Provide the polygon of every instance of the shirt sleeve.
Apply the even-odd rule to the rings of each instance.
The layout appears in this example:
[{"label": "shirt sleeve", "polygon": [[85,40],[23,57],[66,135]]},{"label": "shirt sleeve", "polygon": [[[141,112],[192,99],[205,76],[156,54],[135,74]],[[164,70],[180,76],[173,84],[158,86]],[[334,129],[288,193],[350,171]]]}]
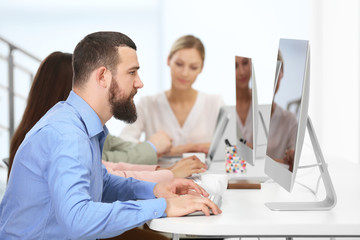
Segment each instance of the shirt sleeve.
[{"label": "shirt sleeve", "polygon": [[103,191],[102,200],[106,202],[111,202],[119,200],[124,201],[128,200],[147,199],[155,198],[153,193],[153,189],[157,183],[152,182],[142,181],[132,178],[124,178],[119,176],[113,175],[108,173],[104,165],[103,166]]},{"label": "shirt sleeve", "polygon": [[125,141],[121,138],[110,135],[108,135],[105,141],[103,149],[102,158],[103,160],[111,162],[122,162],[138,164],[157,164],[157,155],[153,148],[146,142],[140,143],[136,143]]},{"label": "shirt sleeve", "polygon": [[[84,144],[84,142],[89,140],[81,137],[71,136],[64,136],[57,146],[56,151],[50,156],[51,160],[45,175],[48,180],[51,201],[53,205],[55,215],[57,220],[67,237],[76,239],[81,238],[106,238],[118,235],[130,229],[140,225],[154,218],[160,217],[164,215],[166,204],[165,199],[157,199],[154,197],[153,190],[155,183],[141,181],[131,178],[123,178],[108,174],[105,168],[101,163],[94,162],[91,149],[89,144]],[[148,200],[138,200],[140,199],[150,199]]]},{"label": "shirt sleeve", "polygon": [[166,169],[162,170],[159,170],[155,171],[156,166],[158,165],[140,165],[121,163],[116,163],[104,162],[103,160],[103,163],[107,169],[108,173],[122,177],[129,178],[131,177],[140,180],[154,182],[158,182],[171,181],[174,177],[172,171]]},{"label": "shirt sleeve", "polygon": [[102,161],[109,173],[112,171],[155,171],[158,167],[158,165],[149,165],[135,164],[125,163],[121,162],[117,163]]}]

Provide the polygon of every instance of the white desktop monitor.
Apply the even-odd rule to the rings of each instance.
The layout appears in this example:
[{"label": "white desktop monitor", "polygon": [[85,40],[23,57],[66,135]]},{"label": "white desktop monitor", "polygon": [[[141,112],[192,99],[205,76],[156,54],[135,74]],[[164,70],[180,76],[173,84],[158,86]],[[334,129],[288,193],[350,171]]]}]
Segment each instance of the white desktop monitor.
[{"label": "white desktop monitor", "polygon": [[[269,128],[268,141],[265,162],[265,173],[276,182],[285,189],[290,192],[294,185],[297,172],[299,168],[299,164],[306,128],[308,129],[318,164],[301,167],[311,167],[313,166],[321,168],[321,174],[326,189],[327,195],[326,199],[321,202],[273,203],[265,203],[271,210],[328,210],[335,206],[336,202],[336,197],[326,165],[308,114],[309,96],[310,60],[310,55],[309,44],[307,40],[280,39],[279,46],[279,52],[283,59],[282,68],[278,74],[278,79],[275,79],[274,92]],[[292,112],[288,105],[297,104],[295,112]],[[289,158],[284,156],[292,156]]]},{"label": "white desktop monitor", "polygon": [[[258,119],[259,114],[258,109],[258,102],[257,91],[254,68],[251,58],[239,56],[235,56],[235,65],[236,69],[235,73],[236,77],[236,104],[235,108],[236,124],[236,144],[239,156],[248,163],[254,166],[255,164],[257,145]],[[247,105],[249,96],[250,93],[250,106]]]},{"label": "white desktop monitor", "polygon": [[[308,41],[304,40],[280,39],[279,46],[279,52],[283,57],[282,69],[275,80],[273,101],[271,109],[272,115],[270,119],[268,139],[268,143],[266,152],[265,173],[287,190],[291,191],[293,186],[302,149],[308,113],[309,91],[309,77],[307,76],[309,59],[309,48]],[[287,110],[287,103],[297,100],[300,105],[298,114]],[[293,156],[293,162],[284,157],[289,150],[294,151]]]}]

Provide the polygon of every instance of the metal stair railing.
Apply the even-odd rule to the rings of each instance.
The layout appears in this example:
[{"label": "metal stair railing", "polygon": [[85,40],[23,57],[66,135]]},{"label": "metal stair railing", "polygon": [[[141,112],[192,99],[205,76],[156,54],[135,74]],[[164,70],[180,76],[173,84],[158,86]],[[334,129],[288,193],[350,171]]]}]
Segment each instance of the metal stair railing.
[{"label": "metal stair railing", "polygon": [[0,60],[6,61],[8,66],[8,86],[0,84],[0,88],[7,90],[8,94],[9,115],[8,118],[8,127],[0,124],[0,129],[7,130],[9,133],[9,142],[12,137],[14,133],[15,127],[15,108],[14,104],[15,100],[15,96],[21,97],[26,100],[27,96],[21,96],[15,92],[14,85],[14,72],[15,68],[20,70],[25,73],[29,75],[30,79],[30,82],[32,82],[34,76],[33,73],[35,73],[22,65],[14,62],[14,52],[16,51],[28,57],[36,62],[40,63],[42,61],[37,57],[0,36],[0,42],[5,43],[8,47],[8,55],[4,56],[0,54]]}]

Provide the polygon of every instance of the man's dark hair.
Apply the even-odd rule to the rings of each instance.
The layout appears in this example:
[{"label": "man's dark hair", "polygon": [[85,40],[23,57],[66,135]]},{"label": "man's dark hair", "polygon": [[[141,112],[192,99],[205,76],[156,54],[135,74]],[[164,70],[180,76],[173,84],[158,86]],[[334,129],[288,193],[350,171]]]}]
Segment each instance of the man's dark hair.
[{"label": "man's dark hair", "polygon": [[100,67],[104,66],[110,70],[115,75],[116,71],[115,67],[119,64],[121,60],[118,55],[118,47],[129,47],[136,50],[136,46],[134,42],[127,36],[119,32],[96,32],[88,35],[78,43],[74,51],[73,58],[73,73],[74,71],[73,80],[74,86],[81,87],[87,80],[91,72]]}]

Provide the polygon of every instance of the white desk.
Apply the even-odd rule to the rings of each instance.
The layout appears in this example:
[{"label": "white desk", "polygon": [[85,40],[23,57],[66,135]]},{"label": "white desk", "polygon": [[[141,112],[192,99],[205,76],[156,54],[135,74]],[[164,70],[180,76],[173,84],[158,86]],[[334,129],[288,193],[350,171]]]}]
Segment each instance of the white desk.
[{"label": "white desk", "polygon": [[[228,190],[223,194],[222,214],[217,216],[209,216],[175,217],[155,219],[148,222],[149,228],[162,232],[173,233],[173,239],[178,239],[180,234],[184,234],[204,236],[217,236],[230,237],[234,236],[243,237],[348,237],[360,237],[360,165],[350,163],[342,164],[329,163],[329,169],[337,196],[337,204],[334,209],[327,211],[271,211],[264,204],[265,202],[278,201],[314,201],[314,195],[310,191],[296,183],[293,190],[290,194],[273,182],[263,182],[261,190]],[[308,178],[308,175],[318,173],[312,170],[312,173],[301,176],[299,172],[299,178]],[[319,200],[322,200],[322,190],[319,195]]]}]

